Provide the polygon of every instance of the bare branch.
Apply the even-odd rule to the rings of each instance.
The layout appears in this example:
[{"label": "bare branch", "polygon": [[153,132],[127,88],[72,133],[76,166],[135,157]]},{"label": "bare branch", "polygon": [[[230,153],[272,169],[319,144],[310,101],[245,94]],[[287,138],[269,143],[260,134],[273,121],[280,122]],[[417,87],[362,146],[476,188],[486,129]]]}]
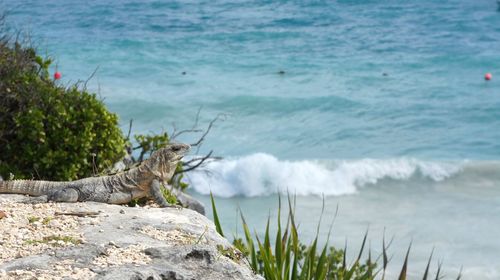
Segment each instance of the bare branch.
[{"label": "bare branch", "polygon": [[173,140],[177,137],[183,134],[188,133],[198,133],[204,131],[201,129],[185,129],[187,130],[182,130],[172,135],[171,139]]},{"label": "bare branch", "polygon": [[196,116],[194,125],[193,125],[192,129],[194,129],[198,126],[199,118],[201,111],[203,107],[204,106],[200,106],[198,109]]},{"label": "bare branch", "polygon": [[213,152],[212,149],[208,154],[201,158],[198,158],[199,162],[194,165],[187,167],[189,168],[184,169],[181,171],[176,174],[185,173],[191,171],[197,168],[203,164],[206,160],[210,159],[211,156]]},{"label": "bare branch", "polygon": [[131,131],[133,123],[133,119],[130,119],[129,123],[129,127],[126,139],[128,141],[130,139]]},{"label": "bare branch", "polygon": [[[196,157],[198,158],[194,158],[190,160],[183,162],[183,166],[190,166],[195,162],[202,160],[205,157]],[[220,157],[210,157],[210,160],[221,160],[224,158]]]},{"label": "bare branch", "polygon": [[177,128],[175,124],[175,122],[172,122],[171,124],[173,128],[173,130],[171,134],[169,135],[171,135],[171,139],[174,139],[176,134]]},{"label": "bare branch", "polygon": [[198,140],[196,143],[191,144],[192,147],[197,147],[197,154],[198,152],[200,147],[206,136],[210,131],[215,122],[220,119],[223,118],[224,121],[227,116],[226,114],[220,113],[209,123],[209,125],[203,134]]},{"label": "bare branch", "polygon": [[177,129],[175,123],[172,123],[173,129],[174,129],[171,135],[171,140],[175,139],[179,136],[185,133],[198,133],[204,131],[202,130],[197,128],[199,122],[199,118],[202,108],[202,106],[200,106],[197,112],[196,116],[195,121],[191,129],[182,130],[178,132],[177,133]]},{"label": "bare branch", "polygon": [[99,66],[97,66],[93,72],[84,83],[83,88],[84,92],[85,91],[87,90],[87,86],[88,82],[92,79],[98,70],[99,68]]}]

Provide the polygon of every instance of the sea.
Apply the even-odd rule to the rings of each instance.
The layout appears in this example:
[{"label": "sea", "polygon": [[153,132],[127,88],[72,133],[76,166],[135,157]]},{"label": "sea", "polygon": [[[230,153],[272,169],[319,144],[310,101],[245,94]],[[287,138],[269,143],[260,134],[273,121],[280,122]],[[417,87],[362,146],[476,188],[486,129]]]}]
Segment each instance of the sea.
[{"label": "sea", "polygon": [[[295,200],[295,212],[301,238],[307,244],[318,234],[321,242],[326,242],[329,228],[338,209],[329,243],[342,249],[347,243],[348,261],[354,261],[366,230],[373,257],[380,255],[383,239],[391,240],[389,272],[395,278],[401,269],[407,248],[411,244],[408,267],[410,279],[420,279],[432,250],[431,271],[442,265],[441,273],[454,280],[461,269],[464,279],[500,279],[500,7],[496,0],[363,0],[274,0],[197,0],[170,1],[150,0],[2,0],[0,6],[7,14],[6,23],[11,30],[29,34],[31,42],[41,54],[54,58],[51,74],[58,70],[63,76],[57,83],[68,85],[78,82],[97,94],[111,110],[119,115],[121,128],[127,133],[132,119],[132,134],[191,131],[178,136],[177,141],[195,143],[209,129],[200,146],[193,147],[190,158],[210,153],[219,158],[186,175],[190,194],[204,202],[211,218],[209,192],[213,192],[226,237],[243,237],[238,213],[243,213],[252,231],[262,236],[267,218],[271,217],[271,231],[275,230],[279,196],[286,214],[288,194]],[[486,73],[492,73],[490,82],[484,79]],[[321,228],[316,232],[321,215]]]}]

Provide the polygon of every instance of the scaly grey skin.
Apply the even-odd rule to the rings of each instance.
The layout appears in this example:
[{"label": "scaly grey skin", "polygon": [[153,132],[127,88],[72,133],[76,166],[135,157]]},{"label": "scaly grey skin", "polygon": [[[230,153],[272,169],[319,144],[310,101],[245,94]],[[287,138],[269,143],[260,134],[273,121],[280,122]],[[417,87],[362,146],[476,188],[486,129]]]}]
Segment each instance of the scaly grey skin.
[{"label": "scaly grey skin", "polygon": [[34,196],[38,196],[47,195],[49,200],[59,202],[65,202],[90,201],[114,204],[122,204],[130,202],[133,199],[151,196],[160,206],[165,207],[170,206],[163,196],[160,187],[160,183],[165,183],[173,176],[178,162],[191,147],[185,144],[171,144],[166,147],[159,150],[153,153],[150,158],[144,161],[138,166],[129,170],[112,175],[97,177],[91,177],[73,181],[65,181],[61,182],[49,181],[23,180],[0,181],[0,193],[5,193],[26,194]]}]

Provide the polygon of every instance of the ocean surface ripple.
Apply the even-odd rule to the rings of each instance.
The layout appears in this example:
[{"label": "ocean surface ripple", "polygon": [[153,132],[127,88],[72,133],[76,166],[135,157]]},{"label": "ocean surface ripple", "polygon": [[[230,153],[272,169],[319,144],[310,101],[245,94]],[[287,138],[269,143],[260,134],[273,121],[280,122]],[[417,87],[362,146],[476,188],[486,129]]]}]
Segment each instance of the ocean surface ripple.
[{"label": "ocean surface ripple", "polygon": [[[66,82],[85,79],[99,66],[97,75],[90,83],[91,88],[98,90],[112,110],[118,112],[126,131],[129,119],[134,119],[134,129],[138,132],[169,130],[173,121],[179,127],[192,127],[198,108],[202,107],[201,123],[205,123],[221,112],[230,116],[225,123],[219,123],[206,140],[205,151],[212,148],[221,156],[239,156],[262,152],[284,159],[348,159],[413,157],[429,160],[500,159],[500,84],[497,79],[500,62],[500,16],[495,1],[456,0],[438,1],[346,1],[193,1],[167,2],[155,0],[47,1],[6,1],[2,4],[9,13],[8,21],[11,28],[30,31],[40,49],[57,58],[57,66]],[[493,81],[484,82],[483,74],[493,72]]]}]

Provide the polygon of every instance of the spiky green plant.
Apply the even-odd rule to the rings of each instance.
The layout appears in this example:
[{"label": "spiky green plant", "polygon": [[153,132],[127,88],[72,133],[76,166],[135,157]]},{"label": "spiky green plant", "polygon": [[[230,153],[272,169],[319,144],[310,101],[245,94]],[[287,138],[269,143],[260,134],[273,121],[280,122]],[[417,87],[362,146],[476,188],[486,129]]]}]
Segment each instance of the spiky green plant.
[{"label": "spiky green plant", "polygon": [[[319,228],[321,223],[321,215],[319,221],[316,236],[309,246],[304,245],[300,240],[295,220],[294,203],[288,195],[288,203],[289,209],[287,221],[283,229],[281,222],[281,197],[279,200],[276,235],[274,239],[274,246],[271,245],[271,236],[269,228],[270,217],[267,221],[263,240],[256,234],[253,238],[243,214],[241,214],[241,218],[245,239],[235,238],[232,244],[246,256],[250,265],[254,272],[269,280],[322,280],[326,279],[343,280],[362,280],[385,279],[386,271],[389,261],[387,250],[392,241],[386,244],[384,233],[381,255],[373,261],[370,249],[366,260],[362,260],[366,245],[368,229],[364,236],[357,257],[352,264],[348,264],[346,259],[347,243],[343,250],[337,249],[329,244],[333,220],[325,244],[318,253]],[[213,195],[210,194],[214,220],[218,234],[224,236],[217,212]],[[407,251],[398,279],[402,280],[407,279],[407,275],[411,243]],[[423,280],[427,280],[432,255],[431,253],[424,275]],[[435,279],[440,279],[441,265],[439,263]],[[382,267],[376,271],[378,259],[382,259]],[[458,274],[457,280],[461,279],[461,273]]]}]

